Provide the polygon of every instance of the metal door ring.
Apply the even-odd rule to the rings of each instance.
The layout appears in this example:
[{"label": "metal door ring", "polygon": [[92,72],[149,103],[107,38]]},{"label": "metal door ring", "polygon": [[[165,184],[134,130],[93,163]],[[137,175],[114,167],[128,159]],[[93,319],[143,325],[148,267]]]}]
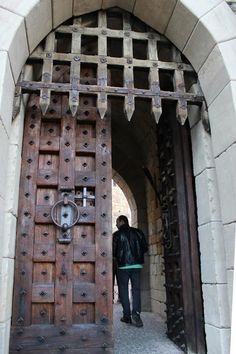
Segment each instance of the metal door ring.
[{"label": "metal door ring", "polygon": [[[72,208],[74,208],[76,212],[76,216],[75,219],[72,224],[68,225],[68,223],[66,227],[67,230],[73,227],[78,221],[80,216],[79,209],[76,203],[71,200],[67,200],[66,206],[68,204],[72,206]],[[56,202],[53,206],[51,210],[51,217],[54,224],[61,228],[65,231],[65,223],[62,224],[62,225],[58,223],[54,216],[56,207],[61,204],[64,205],[65,205],[64,200],[59,200],[61,201]]]}]

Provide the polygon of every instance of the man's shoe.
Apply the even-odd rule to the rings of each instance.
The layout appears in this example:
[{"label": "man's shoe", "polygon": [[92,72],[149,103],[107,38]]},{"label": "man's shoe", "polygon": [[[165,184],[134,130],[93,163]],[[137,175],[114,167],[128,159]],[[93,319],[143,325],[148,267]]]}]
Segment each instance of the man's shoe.
[{"label": "man's shoe", "polygon": [[139,327],[143,327],[143,323],[140,317],[140,314],[136,312],[137,313],[133,313],[132,316],[132,318],[134,326]]},{"label": "man's shoe", "polygon": [[132,321],[130,316],[123,316],[120,320],[120,321],[128,324],[132,324]]}]

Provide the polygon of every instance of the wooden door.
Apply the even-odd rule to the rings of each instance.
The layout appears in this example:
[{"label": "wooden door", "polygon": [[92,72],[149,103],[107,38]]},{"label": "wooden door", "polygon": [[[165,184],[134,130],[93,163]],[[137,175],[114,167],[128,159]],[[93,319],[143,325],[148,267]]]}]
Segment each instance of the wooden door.
[{"label": "wooden door", "polygon": [[111,236],[111,148],[110,116],[108,112],[103,120],[98,116],[95,96],[81,95],[78,114],[73,118],[69,109],[68,95],[52,95],[49,109],[43,118],[39,104],[39,96],[33,94],[29,100],[25,122],[17,231],[14,294],[10,353],[50,354],[63,352],[77,354],[112,352],[112,340],[111,327],[112,323]]},{"label": "wooden door", "polygon": [[172,340],[186,353],[204,354],[206,351],[202,294],[201,289],[201,283],[198,240],[196,222],[196,209],[194,195],[189,128],[187,125],[181,127],[177,122],[173,110],[173,106],[165,109],[158,128],[158,140],[161,182],[160,196],[161,202],[163,226],[164,230],[163,237],[164,252],[166,297],[167,311],[167,335]]}]

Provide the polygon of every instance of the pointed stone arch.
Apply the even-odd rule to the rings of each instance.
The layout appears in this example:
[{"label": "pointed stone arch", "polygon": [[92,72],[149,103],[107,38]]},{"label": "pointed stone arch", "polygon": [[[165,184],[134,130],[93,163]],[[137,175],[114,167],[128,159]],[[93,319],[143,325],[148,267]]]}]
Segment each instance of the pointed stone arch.
[{"label": "pointed stone arch", "polygon": [[[166,7],[166,1],[151,0],[146,11],[142,11],[142,1],[90,1],[88,6],[85,1],[75,1],[65,8],[62,1],[36,1],[30,3],[26,0],[16,6],[11,2],[0,1],[1,33],[8,33],[0,41],[0,60],[3,68],[0,80],[2,89],[0,104],[1,165],[6,166],[5,156],[10,155],[8,167],[1,169],[0,175],[3,182],[8,175],[8,189],[4,188],[4,182],[0,190],[1,210],[4,239],[3,259],[1,263],[3,279],[8,279],[9,288],[3,292],[2,319],[2,334],[5,339],[8,335],[10,316],[10,306],[6,306],[6,300],[11,292],[12,275],[14,252],[14,241],[10,241],[13,234],[11,227],[14,229],[17,199],[12,198],[12,188],[14,184],[17,197],[18,173],[15,168],[20,159],[20,138],[14,141],[14,131],[19,120],[12,127],[11,122],[14,87],[22,67],[31,51],[51,29],[72,16],[97,10],[102,7],[119,6],[131,12],[168,37],[187,57],[199,75],[200,82],[208,104],[212,135],[212,139],[205,135],[200,123],[196,123],[193,118],[192,139],[197,192],[198,206],[200,212],[199,227],[202,237],[210,233],[216,250],[221,246],[226,249],[227,264],[223,252],[220,252],[220,261],[212,260],[210,275],[206,273],[206,283],[214,283],[213,278],[217,280],[216,306],[225,304],[213,318],[209,312],[207,327],[207,340],[209,349],[223,351],[225,347],[229,348],[230,321],[227,309],[227,282],[232,285],[232,268],[234,255],[231,251],[233,243],[233,238],[236,215],[235,200],[235,171],[234,171],[236,131],[235,118],[236,104],[234,99],[235,93],[234,71],[235,53],[236,23],[234,15],[224,1],[198,2],[170,1]],[[4,346],[3,352],[7,352],[7,339],[2,342]],[[208,295],[212,291],[211,287],[206,285],[205,290]],[[182,26],[183,18],[188,18],[186,26]],[[202,254],[207,254],[207,250],[203,247]],[[204,203],[206,193],[209,201]],[[160,19],[159,13],[164,14]],[[224,326],[224,331],[219,329]]]}]

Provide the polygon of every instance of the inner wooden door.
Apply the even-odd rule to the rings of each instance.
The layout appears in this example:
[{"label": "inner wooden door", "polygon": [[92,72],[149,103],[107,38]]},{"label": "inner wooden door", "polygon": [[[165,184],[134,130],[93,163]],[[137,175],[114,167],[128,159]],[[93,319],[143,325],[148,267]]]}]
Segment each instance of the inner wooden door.
[{"label": "inner wooden door", "polygon": [[111,274],[112,268],[111,245],[111,147],[110,116],[108,112],[103,120],[98,116],[95,96],[81,95],[78,114],[74,118],[68,108],[68,95],[52,95],[49,109],[43,118],[39,104],[39,96],[33,94],[30,98],[26,112],[23,147],[16,248],[16,257],[13,310],[10,353],[37,353],[50,354],[63,352],[68,353],[97,353],[112,352],[112,287]]}]

